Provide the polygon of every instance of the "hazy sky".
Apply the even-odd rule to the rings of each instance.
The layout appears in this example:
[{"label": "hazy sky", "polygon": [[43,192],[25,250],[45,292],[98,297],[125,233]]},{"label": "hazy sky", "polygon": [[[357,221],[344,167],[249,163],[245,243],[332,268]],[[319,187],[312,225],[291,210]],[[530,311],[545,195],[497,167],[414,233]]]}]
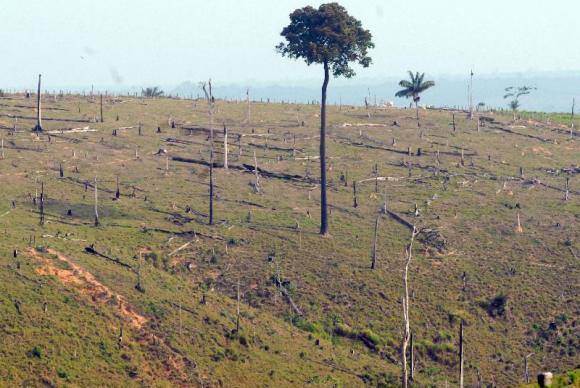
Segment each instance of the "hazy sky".
[{"label": "hazy sky", "polygon": [[[211,77],[218,83],[243,82],[252,80],[286,82],[321,78],[322,68],[280,57],[273,48],[281,39],[279,32],[289,22],[288,15],[293,9],[307,5],[319,6],[320,1],[268,0],[50,0],[2,0],[0,4],[0,87],[33,87],[37,73],[43,73],[47,89],[52,85],[64,86],[105,85],[172,85],[186,80],[197,81]],[[359,77],[370,78],[400,77],[409,69],[425,71],[432,75],[465,75],[472,65],[478,74],[498,72],[580,70],[580,30],[577,26],[580,4],[578,0],[345,0],[340,2],[372,32],[376,48],[371,52],[373,66],[357,71]]]}]

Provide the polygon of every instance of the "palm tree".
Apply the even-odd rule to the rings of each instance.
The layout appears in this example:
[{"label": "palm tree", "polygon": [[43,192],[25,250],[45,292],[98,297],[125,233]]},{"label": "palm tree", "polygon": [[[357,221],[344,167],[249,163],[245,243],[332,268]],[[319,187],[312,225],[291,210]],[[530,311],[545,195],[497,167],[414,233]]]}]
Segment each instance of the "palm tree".
[{"label": "palm tree", "polygon": [[412,97],[415,104],[416,110],[416,116],[418,125],[420,126],[419,119],[419,114],[418,103],[420,100],[420,93],[436,85],[433,81],[423,81],[424,79],[425,73],[420,74],[419,72],[414,73],[411,71],[409,71],[410,80],[401,80],[398,85],[404,88],[395,94],[396,97],[403,97],[408,98]]},{"label": "palm tree", "polygon": [[513,121],[516,121],[516,113],[519,107],[520,107],[520,103],[519,99],[521,96],[530,94],[532,90],[536,89],[535,87],[525,86],[517,87],[511,86],[505,89],[506,95],[504,95],[504,99],[510,99],[508,105],[513,113]]}]

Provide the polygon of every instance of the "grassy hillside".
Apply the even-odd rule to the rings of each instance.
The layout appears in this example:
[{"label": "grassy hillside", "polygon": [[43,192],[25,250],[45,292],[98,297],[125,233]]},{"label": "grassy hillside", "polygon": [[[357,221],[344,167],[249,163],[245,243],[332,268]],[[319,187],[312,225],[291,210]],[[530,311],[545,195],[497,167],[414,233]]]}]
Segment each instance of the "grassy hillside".
[{"label": "grassy hillside", "polygon": [[[0,163],[0,382],[31,385],[286,386],[398,386],[400,373],[401,303],[404,248],[411,234],[406,222],[421,228],[411,265],[411,327],[415,338],[416,380],[421,386],[443,386],[458,382],[458,323],[465,321],[466,381],[511,386],[523,383],[523,357],[532,352],[530,370],[566,371],[577,367],[579,346],[578,249],[580,206],[578,184],[578,140],[564,126],[528,121],[510,125],[508,116],[495,118],[478,132],[475,123],[456,112],[456,131],[451,127],[452,112],[426,110],[419,130],[411,110],[370,110],[334,106],[329,109],[330,238],[319,237],[318,106],[253,103],[250,123],[246,122],[246,103],[218,101],[216,114],[215,225],[208,226],[209,143],[207,105],[202,101],[164,99],[104,98],[104,123],[94,122],[100,111],[98,98],[71,96],[44,98],[45,131],[82,128],[78,131],[33,135],[33,101],[19,96],[0,99],[0,130],[4,139],[4,158]],[[370,270],[374,223],[379,215],[377,269]],[[44,183],[46,223],[39,225],[39,200],[32,201]],[[223,169],[223,124],[229,129],[229,170]],[[94,227],[94,180],[97,176],[100,226]],[[254,189],[254,151],[260,169],[260,193]],[[563,201],[566,176],[570,179],[570,199]],[[236,332],[238,288],[240,297],[240,330]],[[84,251],[92,243],[101,256]],[[358,189],[355,208],[352,182]],[[386,198],[388,213],[380,212]],[[118,178],[120,198],[115,197]],[[516,228],[519,214],[522,230]]]}]

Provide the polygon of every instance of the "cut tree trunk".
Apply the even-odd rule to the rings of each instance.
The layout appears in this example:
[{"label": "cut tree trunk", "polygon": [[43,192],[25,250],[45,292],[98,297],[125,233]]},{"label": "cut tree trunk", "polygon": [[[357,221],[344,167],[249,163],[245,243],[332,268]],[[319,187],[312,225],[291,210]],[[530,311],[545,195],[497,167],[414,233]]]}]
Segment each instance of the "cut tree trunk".
[{"label": "cut tree trunk", "polygon": [[328,221],[327,198],[326,166],[326,148],[325,144],[326,130],[326,107],[327,89],[329,81],[329,65],[326,60],[324,63],[324,80],[322,88],[321,105],[321,118],[320,141],[320,152],[321,184],[321,218],[320,235],[328,235]]}]

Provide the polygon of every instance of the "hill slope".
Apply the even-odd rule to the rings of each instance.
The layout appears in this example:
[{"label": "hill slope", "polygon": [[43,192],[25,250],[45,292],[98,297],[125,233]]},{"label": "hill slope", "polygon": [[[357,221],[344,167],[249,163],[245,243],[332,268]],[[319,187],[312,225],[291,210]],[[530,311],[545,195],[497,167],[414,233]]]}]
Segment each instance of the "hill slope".
[{"label": "hill slope", "polygon": [[[523,357],[532,352],[531,370],[565,371],[578,363],[578,219],[580,215],[577,141],[562,125],[531,122],[509,125],[507,117],[496,117],[478,132],[475,123],[456,113],[456,131],[451,126],[451,112],[426,110],[419,130],[410,110],[366,111],[349,107],[331,108],[329,139],[331,238],[318,237],[318,107],[307,105],[252,104],[251,123],[245,121],[247,105],[218,101],[215,122],[229,127],[229,170],[222,168],[223,151],[222,132],[216,125],[215,226],[208,225],[208,122],[206,105],[200,101],[160,99],[105,98],[104,123],[93,122],[99,111],[98,99],[69,96],[45,100],[45,130],[82,127],[80,130],[34,136],[28,130],[34,125],[31,101],[15,96],[3,100],[0,113],[6,155],[0,162],[0,327],[3,332],[0,353],[0,380],[9,384],[133,385],[290,386],[311,384],[323,386],[398,385],[402,318],[401,303],[404,248],[410,236],[409,223],[421,228],[411,267],[411,325],[415,340],[416,380],[422,385],[440,386],[458,381],[458,322],[465,321],[467,383],[482,381],[508,387],[523,382]],[[377,270],[369,269],[375,217],[379,217]],[[39,225],[39,182],[44,184],[45,224]],[[94,226],[94,181],[97,177],[99,226]],[[254,189],[254,151],[260,172],[260,193]],[[563,201],[566,176],[570,179],[570,199]],[[240,331],[236,331],[238,293],[240,298]],[[380,213],[385,197],[389,213]],[[356,208],[352,184],[356,180]]]}]

